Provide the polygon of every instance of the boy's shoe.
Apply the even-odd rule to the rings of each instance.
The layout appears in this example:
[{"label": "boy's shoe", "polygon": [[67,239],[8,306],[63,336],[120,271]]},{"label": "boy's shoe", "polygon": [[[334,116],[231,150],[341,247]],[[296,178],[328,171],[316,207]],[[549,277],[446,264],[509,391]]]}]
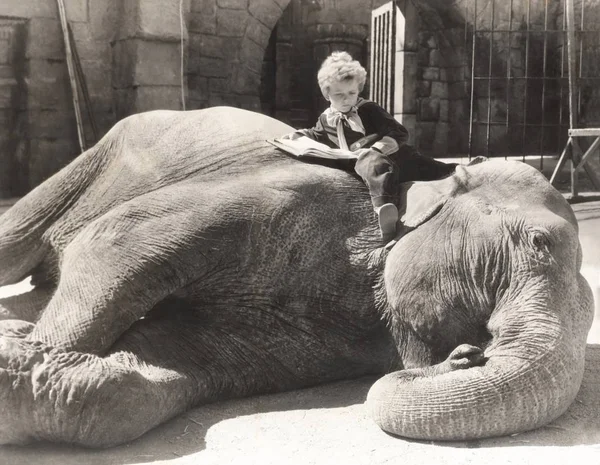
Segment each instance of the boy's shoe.
[{"label": "boy's shoe", "polygon": [[397,207],[392,203],[387,203],[375,210],[378,216],[378,220],[382,238],[385,241],[390,241],[395,237],[396,233],[396,228],[399,216]]}]

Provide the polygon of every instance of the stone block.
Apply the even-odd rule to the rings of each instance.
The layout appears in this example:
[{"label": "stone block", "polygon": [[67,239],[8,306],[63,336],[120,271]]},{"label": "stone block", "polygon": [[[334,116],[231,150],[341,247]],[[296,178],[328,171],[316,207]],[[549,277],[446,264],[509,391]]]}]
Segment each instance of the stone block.
[{"label": "stone block", "polygon": [[238,94],[242,94],[259,95],[259,91],[261,80],[261,74],[244,67],[236,67],[232,81],[231,91]]},{"label": "stone block", "polygon": [[208,78],[208,87],[209,93],[225,93],[229,91],[230,86],[229,79],[225,78]]},{"label": "stone block", "polygon": [[449,106],[448,110],[449,120],[453,122],[462,121],[468,121],[470,111],[469,102],[462,100],[453,100],[449,102]]},{"label": "stone block", "polygon": [[394,102],[394,107],[398,113],[416,113],[417,109],[416,97],[417,91],[417,72],[418,70],[416,53],[408,52],[400,52],[396,54],[396,71],[395,76],[396,80]]},{"label": "stone block", "polygon": [[426,48],[422,47],[418,49],[417,55],[418,65],[422,67],[426,67],[429,66],[429,58],[430,50]]},{"label": "stone block", "polygon": [[227,10],[219,9],[216,16],[217,24],[217,32],[219,36],[228,37],[243,37],[246,29],[246,25],[248,18],[248,13],[243,10]]},{"label": "stone block", "polygon": [[268,44],[271,34],[271,30],[255,18],[251,16],[248,20],[246,32],[246,37],[265,49]]},{"label": "stone block", "polygon": [[[119,30],[118,39],[137,37],[152,38],[159,38],[163,40],[177,41],[181,39],[182,34],[180,22],[179,9],[179,0],[128,0],[123,3],[122,23]],[[183,34],[186,38],[187,32],[184,26]]]},{"label": "stone block", "polygon": [[217,6],[221,8],[232,9],[240,9],[244,10],[247,8],[248,4],[248,0],[217,0]]},{"label": "stone block", "polygon": [[65,60],[64,40],[60,23],[57,19],[43,18],[30,18],[28,27],[26,28],[27,32],[26,48],[25,53],[26,58],[40,58],[60,60]]},{"label": "stone block", "polygon": [[64,0],[65,10],[67,15],[67,19],[72,22],[88,22],[88,0]]},{"label": "stone block", "polygon": [[412,145],[416,145],[417,141],[417,119],[415,114],[403,114],[394,114],[395,119],[403,125],[409,132],[409,136],[408,143]]},{"label": "stone block", "polygon": [[439,68],[435,67],[424,67],[426,68],[422,68],[422,79],[426,80],[435,81],[439,80],[440,75],[440,71]]},{"label": "stone block", "polygon": [[252,95],[240,95],[238,98],[238,104],[240,108],[252,111],[259,112],[261,111],[261,104],[260,100],[258,96]]},{"label": "stone block", "polygon": [[448,86],[447,84],[442,82],[434,81],[435,82],[431,82],[431,97],[440,98],[448,98]]},{"label": "stone block", "polygon": [[447,99],[440,99],[439,104],[439,121],[445,122],[449,121],[449,102],[451,102]]},{"label": "stone block", "polygon": [[108,64],[111,62],[112,54],[112,46],[108,41],[92,40],[77,40],[76,44],[77,50],[81,60],[86,61],[100,61]]},{"label": "stone block", "polygon": [[432,49],[434,50],[430,50],[429,57],[429,61],[428,66],[433,67],[439,67],[441,64],[442,60],[442,56],[440,50],[436,49]]},{"label": "stone block", "polygon": [[116,115],[118,120],[130,115],[141,112],[162,109],[180,110],[182,108],[181,99],[181,88],[178,86],[141,86],[133,88],[116,90]]},{"label": "stone block", "polygon": [[431,152],[433,148],[433,144],[435,140],[436,130],[437,123],[433,122],[419,122],[416,127],[416,145],[418,149],[424,152]]},{"label": "stone block", "polygon": [[453,99],[461,99],[465,98],[468,94],[468,88],[467,81],[458,81],[448,85],[448,98]]},{"label": "stone block", "polygon": [[180,85],[180,57],[179,44],[175,42],[163,42],[155,40],[135,39],[128,39],[115,42],[114,47],[113,85],[117,88],[123,88],[141,85]]},{"label": "stone block", "polygon": [[[13,110],[13,102],[19,90],[18,84],[16,80],[10,80],[3,79],[0,88],[0,118],[6,114],[2,110]],[[0,119],[0,136],[5,127],[1,125],[5,122]]]},{"label": "stone block", "polygon": [[88,6],[89,10],[89,20],[88,24],[91,36],[96,40],[108,42],[114,39],[117,35],[118,29],[120,24],[121,18],[120,10],[121,0],[105,0],[101,1],[90,1]]},{"label": "stone block", "polygon": [[67,78],[59,80],[55,79],[27,79],[27,109],[31,111],[36,110],[65,109],[73,109],[71,89]]},{"label": "stone block", "polygon": [[216,0],[191,0],[191,13],[198,13],[202,15],[214,16],[216,13]]},{"label": "stone block", "polygon": [[264,53],[264,49],[260,46],[251,41],[246,40],[242,41],[240,53],[240,60],[247,68],[253,72],[261,74],[262,69],[262,65]]},{"label": "stone block", "polygon": [[208,87],[208,78],[200,76],[194,75],[188,75],[188,91],[190,100],[203,100],[207,99],[209,94]]},{"label": "stone block", "polygon": [[109,65],[110,61],[98,60],[84,60],[81,64],[86,83],[90,96],[96,98],[101,97],[105,99],[110,99],[112,92],[112,84],[111,79],[112,69]]},{"label": "stone block", "polygon": [[231,65],[224,59],[199,56],[191,56],[190,61],[189,72],[204,77],[226,77],[230,75]]},{"label": "stone block", "polygon": [[449,125],[445,122],[441,122],[436,125],[434,140],[432,146],[433,156],[440,157],[447,156],[448,154]]},{"label": "stone block", "polygon": [[28,178],[29,188],[32,189],[37,186],[71,162],[74,158],[80,154],[80,150],[77,139],[76,132],[70,138],[62,139],[56,139],[34,138],[30,141],[30,150],[28,164]]},{"label": "stone block", "polygon": [[196,32],[206,34],[216,34],[217,28],[217,24],[216,13],[209,15],[195,13],[191,13],[190,16],[189,29],[190,33]]},{"label": "stone block", "polygon": [[208,101],[208,106],[212,107],[217,106],[231,106],[238,107],[238,95],[229,93],[227,94],[210,94]]},{"label": "stone block", "polygon": [[420,121],[438,121],[440,117],[440,100],[437,98],[424,98],[420,100],[419,110],[419,117]]},{"label": "stone block", "polygon": [[263,0],[249,0],[248,11],[251,15],[270,29],[274,27],[284,11],[279,6],[271,2],[267,2]]},{"label": "stone block", "polygon": [[200,54],[201,56],[217,58],[223,57],[225,49],[233,47],[237,49],[238,47],[231,41],[237,42],[237,40],[208,34],[192,34],[190,37],[190,48],[194,54]]},{"label": "stone block", "polygon": [[61,109],[41,109],[29,110],[28,114],[29,124],[29,135],[33,138],[44,138],[67,139],[77,134],[76,122],[73,110],[66,108]]},{"label": "stone block", "polygon": [[421,80],[417,82],[417,96],[420,97],[426,97],[430,96],[431,92],[431,81],[423,81]]}]

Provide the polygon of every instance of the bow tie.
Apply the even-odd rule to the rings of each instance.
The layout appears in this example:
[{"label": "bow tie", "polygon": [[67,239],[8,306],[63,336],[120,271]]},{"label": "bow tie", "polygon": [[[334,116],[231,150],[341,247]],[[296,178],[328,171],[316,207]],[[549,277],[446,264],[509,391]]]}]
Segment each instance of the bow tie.
[{"label": "bow tie", "polygon": [[325,111],[327,122],[331,127],[336,127],[340,121],[347,121],[348,125],[353,131],[365,134],[365,130],[362,121],[357,112],[356,107],[352,107],[352,109],[344,114],[340,111],[335,110],[330,107]]}]

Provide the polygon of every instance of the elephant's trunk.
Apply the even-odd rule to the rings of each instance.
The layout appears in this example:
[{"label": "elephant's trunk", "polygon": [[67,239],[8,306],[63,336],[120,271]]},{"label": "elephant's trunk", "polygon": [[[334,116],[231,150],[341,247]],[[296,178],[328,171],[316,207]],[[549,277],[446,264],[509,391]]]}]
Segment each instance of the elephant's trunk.
[{"label": "elephant's trunk", "polygon": [[432,376],[414,376],[414,371],[392,373],[377,381],[368,394],[367,405],[376,423],[385,431],[405,437],[435,440],[461,440],[504,435],[529,430],[546,424],[561,415],[574,400],[582,381],[586,338],[593,314],[591,291],[586,281],[579,274],[571,277],[573,285],[551,288],[543,277],[527,284],[537,287],[535,301],[519,301],[519,296],[528,295],[524,288],[495,310],[488,327],[494,339],[485,352],[486,365]]}]

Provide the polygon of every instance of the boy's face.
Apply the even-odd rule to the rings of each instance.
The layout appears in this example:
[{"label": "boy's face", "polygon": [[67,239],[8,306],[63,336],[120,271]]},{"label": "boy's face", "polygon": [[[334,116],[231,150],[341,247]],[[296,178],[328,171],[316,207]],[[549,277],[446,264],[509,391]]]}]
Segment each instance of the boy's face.
[{"label": "boy's face", "polygon": [[359,91],[359,85],[356,79],[351,79],[347,80],[337,81],[332,83],[329,88],[329,100],[333,109],[344,113],[349,111],[357,102]]}]

